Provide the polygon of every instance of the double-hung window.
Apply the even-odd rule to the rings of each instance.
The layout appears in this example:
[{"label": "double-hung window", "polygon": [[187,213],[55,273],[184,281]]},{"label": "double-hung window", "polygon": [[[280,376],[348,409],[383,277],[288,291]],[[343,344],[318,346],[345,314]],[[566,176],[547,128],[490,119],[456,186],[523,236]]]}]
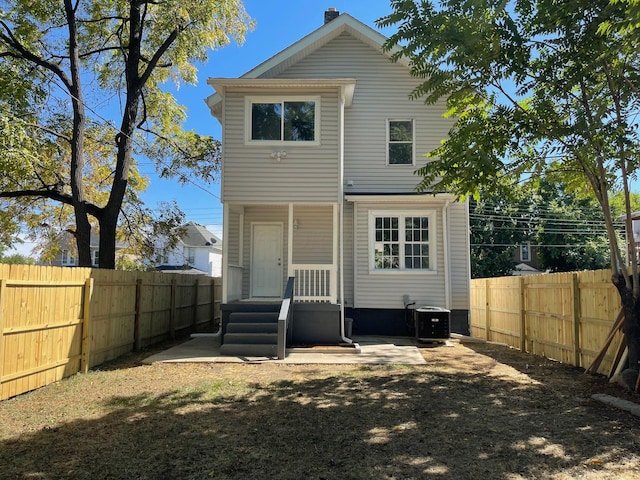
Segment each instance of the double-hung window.
[{"label": "double-hung window", "polygon": [[414,120],[388,120],[387,131],[387,163],[390,165],[414,165]]},{"label": "double-hung window", "polygon": [[186,263],[192,266],[195,264],[195,257],[196,255],[195,248],[189,247],[185,247],[184,250],[184,254],[186,259]]},{"label": "double-hung window", "polygon": [[372,236],[372,271],[429,271],[435,268],[434,257],[434,217],[431,213],[419,212],[409,212],[400,214],[391,212],[372,212],[370,217]]},{"label": "double-hung window", "polygon": [[64,265],[76,265],[76,259],[72,251],[68,249],[64,249],[61,253],[61,264]]},{"label": "double-hung window", "polygon": [[248,138],[249,142],[291,142],[310,143],[318,141],[317,120],[319,99],[315,98],[303,97],[296,97],[281,99],[267,97],[250,99],[248,105],[248,115],[249,119]]}]

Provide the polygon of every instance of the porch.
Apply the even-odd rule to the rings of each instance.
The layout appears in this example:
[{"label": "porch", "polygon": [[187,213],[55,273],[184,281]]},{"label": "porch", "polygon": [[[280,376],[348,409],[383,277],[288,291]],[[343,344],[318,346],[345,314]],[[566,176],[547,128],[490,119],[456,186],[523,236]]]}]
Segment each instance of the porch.
[{"label": "porch", "polygon": [[238,301],[272,301],[282,299],[287,278],[296,278],[293,293],[296,303],[305,302],[339,304],[339,262],[340,220],[339,204],[289,204],[266,205],[225,205],[223,254],[223,304]]},{"label": "porch", "polygon": [[223,284],[221,346],[221,353],[225,355],[253,355],[284,358],[285,348],[294,345],[338,345],[352,342],[345,337],[344,316],[340,298],[339,242],[340,238],[340,210],[338,204],[289,204],[266,205],[225,205],[224,229]]}]

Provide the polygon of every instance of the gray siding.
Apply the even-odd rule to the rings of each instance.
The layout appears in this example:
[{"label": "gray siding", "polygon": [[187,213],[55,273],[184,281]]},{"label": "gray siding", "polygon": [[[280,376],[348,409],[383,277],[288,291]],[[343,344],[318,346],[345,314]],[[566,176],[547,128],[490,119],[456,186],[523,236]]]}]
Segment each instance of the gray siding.
[{"label": "gray siding", "polygon": [[[445,274],[444,235],[442,219],[442,201],[435,201],[431,204],[423,204],[355,203],[355,236],[354,273],[355,287],[354,307],[359,308],[404,308],[403,296],[407,295],[419,305],[447,306],[447,298],[445,286]],[[394,211],[398,213],[417,210],[434,213],[436,252],[435,251],[436,271],[427,273],[409,272],[372,272],[370,268],[370,253],[369,212],[373,210]],[[451,242],[449,260],[453,255],[466,256],[462,249],[464,242]],[[452,285],[452,290],[461,289],[455,296],[460,299],[468,292],[468,281],[466,285]]]},{"label": "gray siding", "polygon": [[[413,191],[420,179],[412,173],[426,161],[424,154],[437,147],[447,135],[453,121],[442,117],[446,107],[444,102],[427,106],[420,100],[411,100],[407,97],[419,83],[418,79],[412,78],[407,68],[401,65],[392,63],[385,55],[345,33],[330,42],[284,72],[280,77],[295,78],[357,78],[352,107],[345,108],[345,180],[352,180],[355,186],[346,188],[347,192],[402,192]],[[388,118],[405,119],[414,119],[416,132],[415,165],[386,165],[386,150],[387,122]]]},{"label": "gray siding", "polygon": [[295,206],[293,216],[298,222],[298,228],[293,231],[293,263],[300,264],[329,264],[333,263],[333,209],[331,205],[317,206],[303,205],[305,206]]},{"label": "gray siding", "polygon": [[288,230],[288,206],[268,205],[266,206],[246,207],[244,218],[244,243],[243,247],[244,259],[245,273],[243,277],[243,298],[250,298],[250,292],[251,246],[251,225],[254,223],[282,223],[283,239],[282,246],[283,250],[282,265],[282,274],[283,280],[282,293],[286,285],[286,275],[288,267],[287,262],[288,255],[286,237],[286,233]]},{"label": "gray siding", "polygon": [[[296,95],[312,94],[316,95],[320,94],[320,145],[312,146],[285,144],[279,146],[245,143],[245,97],[253,93],[246,91],[229,93],[225,97],[224,124],[223,140],[224,144],[222,186],[221,185],[223,202],[333,202],[337,201],[339,184],[338,99],[337,92],[295,91]],[[272,151],[287,151],[287,156],[280,161],[270,158]],[[252,92],[261,95],[279,94],[276,90]]]},{"label": "gray siding", "polygon": [[449,240],[449,248],[450,280],[452,286],[451,293],[451,309],[457,309],[468,310],[470,307],[470,265],[469,256],[470,248],[469,241],[468,202],[460,203],[456,202],[449,206],[448,220]]},{"label": "gray siding", "polygon": [[343,257],[344,285],[345,307],[354,307],[354,230],[353,226],[354,216],[354,204],[349,202],[345,202],[343,216]]},{"label": "gray siding", "polygon": [[227,245],[228,265],[241,266],[239,242],[240,237],[239,232],[240,227],[239,223],[240,219],[240,213],[236,211],[230,210],[229,213],[229,217],[227,220],[226,228],[228,229],[228,243]]}]

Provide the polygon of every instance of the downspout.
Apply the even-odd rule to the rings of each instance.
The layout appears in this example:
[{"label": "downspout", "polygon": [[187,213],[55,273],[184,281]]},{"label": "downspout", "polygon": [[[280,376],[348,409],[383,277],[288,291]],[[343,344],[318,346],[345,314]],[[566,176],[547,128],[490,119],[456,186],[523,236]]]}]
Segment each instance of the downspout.
[{"label": "downspout", "polygon": [[449,310],[451,309],[450,286],[449,257],[449,241],[448,218],[448,209],[451,202],[447,197],[442,209],[443,239],[444,246],[443,250],[444,262],[444,269],[445,307]]},{"label": "downspout", "polygon": [[344,230],[343,226],[344,218],[344,129],[344,111],[345,107],[344,86],[341,90],[339,117],[339,132],[340,136],[339,145],[338,205],[339,204],[338,220],[339,236],[338,242],[339,262],[339,275],[340,287],[339,291],[340,301],[340,336],[343,343],[351,344],[354,342],[345,336],[345,312],[344,305],[345,301],[344,292]]}]

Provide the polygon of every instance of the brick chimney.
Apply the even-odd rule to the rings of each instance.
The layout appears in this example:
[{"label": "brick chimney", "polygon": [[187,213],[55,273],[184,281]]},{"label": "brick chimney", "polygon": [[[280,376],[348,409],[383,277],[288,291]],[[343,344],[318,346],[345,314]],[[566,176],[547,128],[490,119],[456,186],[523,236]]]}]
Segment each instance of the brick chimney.
[{"label": "brick chimney", "polygon": [[336,8],[330,7],[324,13],[324,24],[326,24],[338,17],[341,13],[335,9]]}]

